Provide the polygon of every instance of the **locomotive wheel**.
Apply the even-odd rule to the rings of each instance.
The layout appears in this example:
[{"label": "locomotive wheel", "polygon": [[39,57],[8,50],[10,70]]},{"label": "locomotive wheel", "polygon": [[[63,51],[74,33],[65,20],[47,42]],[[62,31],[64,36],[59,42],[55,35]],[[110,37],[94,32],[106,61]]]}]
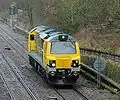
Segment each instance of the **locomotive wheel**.
[{"label": "locomotive wheel", "polygon": [[32,59],[29,55],[29,62],[31,66],[32,64]]},{"label": "locomotive wheel", "polygon": [[35,62],[35,70],[38,71],[38,64],[39,63]]}]

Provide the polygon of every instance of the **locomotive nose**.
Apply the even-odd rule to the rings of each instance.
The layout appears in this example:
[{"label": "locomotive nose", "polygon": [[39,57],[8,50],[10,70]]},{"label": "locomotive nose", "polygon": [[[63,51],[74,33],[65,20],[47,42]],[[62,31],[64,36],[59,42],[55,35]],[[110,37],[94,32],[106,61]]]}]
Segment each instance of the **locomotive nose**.
[{"label": "locomotive nose", "polygon": [[62,69],[67,68],[65,69],[70,69],[71,67],[72,60],[71,57],[64,57],[60,58],[57,58],[56,61],[56,68],[58,69]]}]

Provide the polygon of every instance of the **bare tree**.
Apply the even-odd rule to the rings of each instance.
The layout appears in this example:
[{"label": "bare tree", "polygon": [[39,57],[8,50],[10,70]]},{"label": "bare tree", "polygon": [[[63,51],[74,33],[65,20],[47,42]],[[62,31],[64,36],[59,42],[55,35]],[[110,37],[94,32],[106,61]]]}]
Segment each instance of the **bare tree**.
[{"label": "bare tree", "polygon": [[31,5],[31,1],[27,0],[26,3],[26,11],[27,11],[30,24],[30,28],[33,28],[34,24],[33,26],[33,9]]}]

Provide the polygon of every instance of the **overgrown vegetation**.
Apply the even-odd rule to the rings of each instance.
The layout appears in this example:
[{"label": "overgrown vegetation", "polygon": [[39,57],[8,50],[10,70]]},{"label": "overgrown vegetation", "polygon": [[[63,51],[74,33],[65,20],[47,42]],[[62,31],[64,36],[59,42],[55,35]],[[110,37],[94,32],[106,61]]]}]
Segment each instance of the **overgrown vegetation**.
[{"label": "overgrown vegetation", "polygon": [[[28,24],[27,28],[31,29],[30,28],[41,24],[56,28],[69,34],[76,35],[77,32],[78,38],[79,36],[81,46],[83,47],[101,50],[102,51],[109,52],[117,54],[120,54],[120,6],[120,1],[118,0],[15,0],[19,9],[26,11],[26,17],[21,16],[18,18],[22,19],[19,21],[21,25],[22,26],[26,26],[26,22]],[[88,38],[83,38],[84,36],[85,34]],[[86,33],[82,31],[87,30]]]},{"label": "overgrown vegetation", "polygon": [[114,28],[118,29],[117,32],[119,32],[120,16],[120,1],[118,0],[3,0],[5,1],[1,1],[0,11],[4,11],[4,10],[9,8],[10,4],[10,2],[15,1],[17,4],[18,8],[24,10],[28,11],[28,16],[30,15],[29,13],[31,12],[33,17],[34,25],[38,24],[49,23],[48,25],[52,25],[51,24],[56,26],[63,30],[63,31],[71,33],[75,33],[79,31],[83,28],[87,28],[89,27],[96,28],[94,27],[98,28],[100,33],[102,33],[108,29],[109,31]]},{"label": "overgrown vegetation", "polygon": [[[105,63],[106,67],[104,71],[101,73],[103,74],[110,78],[119,84],[120,84],[120,63],[118,62],[113,61],[109,60],[105,60]],[[88,65],[92,68],[94,68],[94,63],[96,59],[95,57],[86,56],[82,56],[82,62]]]},{"label": "overgrown vegetation", "polygon": [[119,62],[107,61],[108,72],[107,75],[108,77],[120,84],[120,63]]}]

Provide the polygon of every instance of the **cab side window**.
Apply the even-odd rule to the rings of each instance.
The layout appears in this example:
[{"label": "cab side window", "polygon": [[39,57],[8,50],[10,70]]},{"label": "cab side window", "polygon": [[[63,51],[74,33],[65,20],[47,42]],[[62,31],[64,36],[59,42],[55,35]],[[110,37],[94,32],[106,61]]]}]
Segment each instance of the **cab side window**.
[{"label": "cab side window", "polygon": [[33,41],[34,39],[34,35],[30,35],[30,40]]},{"label": "cab side window", "polygon": [[45,43],[44,48],[45,54],[47,50],[47,43]]},{"label": "cab side window", "polygon": [[43,45],[44,41],[45,40],[41,39],[41,47],[43,50]]}]

